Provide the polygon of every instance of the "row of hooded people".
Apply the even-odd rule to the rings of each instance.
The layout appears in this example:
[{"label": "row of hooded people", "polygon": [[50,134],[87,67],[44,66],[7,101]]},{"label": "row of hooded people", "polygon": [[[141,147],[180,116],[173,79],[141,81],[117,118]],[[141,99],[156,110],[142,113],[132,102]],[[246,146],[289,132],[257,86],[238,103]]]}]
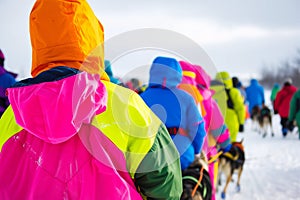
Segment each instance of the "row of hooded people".
[{"label": "row of hooded people", "polygon": [[[232,142],[236,141],[238,133],[244,131],[244,125],[245,119],[249,117],[248,108],[245,102],[246,100],[239,88],[234,85],[235,77],[231,77],[229,73],[224,71],[217,73],[215,79],[211,79],[207,72],[200,65],[194,65],[184,61],[180,61],[179,64],[183,70],[181,81],[176,85],[171,87],[177,87],[185,90],[193,96],[197,104],[201,107],[200,111],[204,117],[207,114],[204,108],[207,101],[209,103],[206,107],[212,106],[212,104],[216,102],[218,107],[225,119],[225,123],[230,131],[230,137]],[[111,81],[117,84],[121,85],[141,94],[148,88],[146,87],[153,85],[150,80],[148,84],[144,84],[137,78],[132,78],[128,81],[123,83],[121,79],[114,77],[111,67],[111,63],[105,59],[106,66],[105,70],[109,76]],[[150,71],[150,77],[158,76]],[[196,90],[192,87],[197,87],[200,92],[195,92]],[[211,118],[209,114],[208,118]]]},{"label": "row of hooded people", "polygon": [[[201,151],[201,147],[208,160],[215,158],[219,149],[225,152],[229,150],[231,146],[231,142],[235,142],[239,131],[243,131],[243,126],[245,118],[245,112],[244,101],[238,89],[232,87],[232,80],[227,72],[222,72],[218,73],[215,80],[211,81],[211,78],[205,70],[201,66],[192,64],[185,61],[177,61],[176,59],[167,57],[157,57],[153,62],[150,69],[150,76],[148,86],[138,84],[139,87],[129,88],[140,94],[142,98],[151,109],[162,121],[166,126],[180,154],[181,168],[183,170],[187,168],[194,160],[194,155]],[[216,162],[210,162],[208,170],[213,188],[213,194],[212,199],[215,199],[215,187],[217,175],[217,166]]]},{"label": "row of hooded people", "polygon": [[121,199],[125,200],[146,198],[151,199],[179,199],[182,192],[182,181],[179,157],[175,146],[164,125],[145,104],[140,96],[125,88],[116,85],[110,82],[104,70],[104,57],[103,53],[104,29],[86,0],[68,1],[37,0],[30,13],[30,35],[32,50],[31,78],[19,81],[6,90],[10,104],[0,119],[0,200],[21,199]]},{"label": "row of hooded people", "polygon": [[[205,116],[215,115],[215,111],[210,112],[203,103],[203,119],[201,116],[194,99],[181,91],[168,93],[172,96],[176,95],[175,104],[180,107],[176,112],[187,111],[191,113],[188,117],[172,120],[170,127],[183,132],[171,138],[163,122],[167,124],[169,113],[163,121],[155,115],[138,95],[124,88],[111,83],[103,69],[103,48],[104,34],[103,27],[86,1],[82,0],[75,2],[37,0],[30,14],[30,36],[32,47],[32,55],[31,78],[19,81],[6,90],[11,105],[5,111],[0,120],[0,178],[0,199],[140,199],[144,197],[151,199],[179,199],[182,193],[182,181],[181,172],[203,148],[209,153],[214,154],[215,144],[210,145],[209,135],[219,143],[225,152],[229,146],[228,131],[220,114],[220,120],[206,121]],[[175,59],[158,57],[153,66],[167,66],[180,73],[181,67]],[[170,82],[163,82],[160,87],[158,77],[154,77],[152,90],[163,90]],[[160,112],[162,106],[153,106],[148,105]],[[179,75],[171,83],[181,80]],[[143,97],[146,102],[146,91]],[[187,148],[186,152],[179,148]],[[51,23],[58,20],[61,23]],[[154,67],[154,72],[160,68]],[[184,135],[191,134],[191,138]]]}]

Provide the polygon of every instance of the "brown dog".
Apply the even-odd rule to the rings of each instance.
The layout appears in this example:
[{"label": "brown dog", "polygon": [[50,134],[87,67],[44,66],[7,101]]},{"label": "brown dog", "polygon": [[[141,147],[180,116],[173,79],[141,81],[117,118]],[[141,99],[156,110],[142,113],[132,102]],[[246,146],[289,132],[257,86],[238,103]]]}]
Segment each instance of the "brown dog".
[{"label": "brown dog", "polygon": [[259,129],[260,127],[259,122],[260,114],[260,110],[259,106],[254,106],[251,111],[251,115],[252,125],[251,127],[253,131],[258,131],[260,133]]},{"label": "brown dog", "polygon": [[262,110],[261,108],[259,114],[259,118],[260,132],[261,132],[263,137],[266,137],[269,131],[268,130],[270,129],[272,138],[274,135],[272,125],[272,116],[271,111],[267,106],[263,106]]},{"label": "brown dog", "polygon": [[259,106],[254,106],[251,113],[252,125],[252,130],[257,131],[260,135],[262,132],[262,137],[266,137],[269,131],[270,133],[271,131],[271,135],[273,138],[274,134],[272,126],[272,114],[270,109],[265,105],[260,109]]},{"label": "brown dog", "polygon": [[243,143],[242,145],[243,140],[240,142],[236,142],[232,143],[232,146],[230,150],[219,157],[219,173],[218,177],[219,181],[219,185],[221,185],[221,175],[223,172],[226,178],[226,182],[224,188],[221,193],[222,200],[226,198],[226,191],[228,186],[232,179],[232,175],[236,172],[238,173],[237,187],[237,191],[240,191],[240,183],[241,175],[243,170],[243,166],[245,161],[245,157],[244,148]]}]

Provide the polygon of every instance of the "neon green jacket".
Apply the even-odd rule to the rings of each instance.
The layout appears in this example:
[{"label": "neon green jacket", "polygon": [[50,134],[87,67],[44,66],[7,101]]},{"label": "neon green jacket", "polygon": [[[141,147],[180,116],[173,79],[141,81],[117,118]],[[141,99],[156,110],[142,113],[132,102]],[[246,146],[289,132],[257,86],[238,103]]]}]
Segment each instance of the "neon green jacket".
[{"label": "neon green jacket", "polygon": [[[215,91],[215,93],[213,97],[217,102],[225,119],[225,123],[229,130],[230,134],[231,142],[232,142],[236,141],[237,135],[239,131],[239,125],[243,125],[245,121],[245,108],[243,102],[243,98],[239,90],[238,89],[233,87],[231,78],[227,72],[219,72],[216,76],[217,82],[218,80],[221,84],[222,85],[214,84],[212,82],[211,89]],[[225,89],[229,89],[229,94],[233,104],[233,109],[229,108],[228,108],[227,104],[228,96],[226,93]]]}]

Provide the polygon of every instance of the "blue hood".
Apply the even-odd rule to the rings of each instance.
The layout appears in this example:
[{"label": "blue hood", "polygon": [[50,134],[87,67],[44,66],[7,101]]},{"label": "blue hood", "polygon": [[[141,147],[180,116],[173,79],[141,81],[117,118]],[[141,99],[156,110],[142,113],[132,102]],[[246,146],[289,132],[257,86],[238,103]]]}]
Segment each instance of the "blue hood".
[{"label": "blue hood", "polygon": [[155,87],[159,86],[169,88],[173,88],[178,86],[182,79],[182,70],[177,60],[173,58],[163,57],[158,57],[154,59],[150,71],[149,87]]},{"label": "blue hood", "polygon": [[258,81],[255,79],[251,79],[251,82],[250,80],[251,85],[258,85]]}]

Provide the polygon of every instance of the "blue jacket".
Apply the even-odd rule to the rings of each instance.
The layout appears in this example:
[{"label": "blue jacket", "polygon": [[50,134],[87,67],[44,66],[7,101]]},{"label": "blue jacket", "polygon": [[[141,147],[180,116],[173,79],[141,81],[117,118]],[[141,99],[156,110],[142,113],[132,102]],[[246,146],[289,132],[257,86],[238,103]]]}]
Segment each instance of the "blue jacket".
[{"label": "blue jacket", "polygon": [[16,82],[14,76],[10,73],[4,69],[4,67],[0,65],[0,119],[5,109],[9,106],[9,102],[7,97],[5,93],[6,93],[6,89],[10,87]]},{"label": "blue jacket", "polygon": [[181,82],[182,76],[182,71],[178,62],[174,58],[158,57],[153,62],[150,71],[149,87],[141,95],[145,102],[162,121],[166,126],[168,128],[174,128],[174,127],[182,129],[187,133],[187,135],[181,134],[170,134],[181,156],[180,158],[182,170],[188,167],[194,161],[194,155],[199,153],[202,149],[203,140],[206,134],[204,127],[204,122],[197,107],[193,97],[184,91],[177,88],[178,84]]},{"label": "blue jacket", "polygon": [[16,81],[14,76],[9,72],[5,70],[3,66],[0,65],[0,87],[5,88],[5,89],[12,86]]},{"label": "blue jacket", "polygon": [[247,100],[249,103],[249,112],[251,113],[253,107],[257,105],[261,108],[263,106],[261,105],[265,103],[264,92],[264,90],[262,86],[260,85],[256,79],[251,79],[250,84],[251,85],[246,88]]}]

